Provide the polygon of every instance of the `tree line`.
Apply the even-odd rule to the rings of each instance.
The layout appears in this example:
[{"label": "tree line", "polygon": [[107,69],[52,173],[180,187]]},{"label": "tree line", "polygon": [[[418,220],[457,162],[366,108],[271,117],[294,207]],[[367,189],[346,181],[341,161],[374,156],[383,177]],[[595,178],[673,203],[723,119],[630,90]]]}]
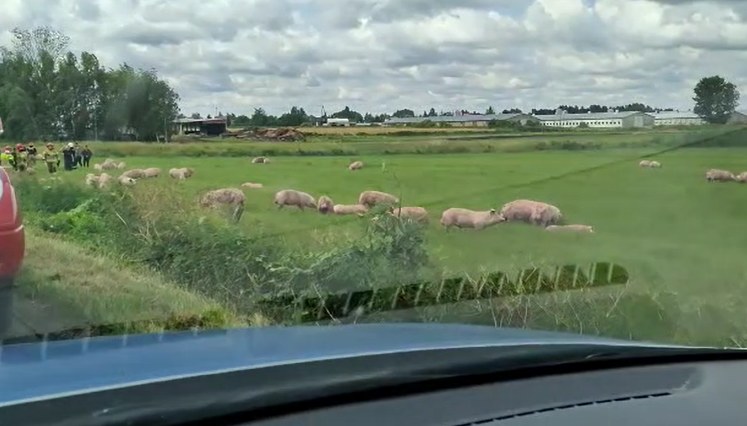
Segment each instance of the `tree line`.
[{"label": "tree line", "polygon": [[136,69],[124,63],[114,69],[104,67],[93,53],[83,52],[78,56],[68,50],[69,37],[46,26],[30,30],[14,28],[10,46],[0,47],[0,115],[4,122],[5,136],[12,140],[62,140],[107,139],[155,140],[157,136],[167,134],[167,128],[179,112],[179,96],[168,83],[159,78],[155,70]]}]

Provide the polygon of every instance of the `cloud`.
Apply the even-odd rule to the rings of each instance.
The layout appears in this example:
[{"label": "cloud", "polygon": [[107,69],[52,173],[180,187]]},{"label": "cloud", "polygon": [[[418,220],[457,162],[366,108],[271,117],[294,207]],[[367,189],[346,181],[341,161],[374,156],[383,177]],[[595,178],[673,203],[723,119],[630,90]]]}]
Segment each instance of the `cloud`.
[{"label": "cloud", "polygon": [[[200,1],[130,0],[4,0],[0,31],[18,26],[51,25],[71,36],[71,49],[96,53],[102,63],[113,68],[124,61],[135,67],[154,68],[180,92],[183,112],[213,112],[216,107],[224,112],[247,113],[260,106],[277,115],[295,104],[316,112],[323,104],[329,112],[348,106],[359,111],[388,112],[407,107],[416,111],[465,109],[554,107],[559,104],[617,104],[638,101],[665,107],[691,108],[692,87],[701,76],[719,74],[745,88],[747,76],[742,65],[747,58],[747,2],[736,0],[468,0],[457,2],[442,0],[222,0]],[[8,30],[0,33],[0,44],[10,42]]]}]

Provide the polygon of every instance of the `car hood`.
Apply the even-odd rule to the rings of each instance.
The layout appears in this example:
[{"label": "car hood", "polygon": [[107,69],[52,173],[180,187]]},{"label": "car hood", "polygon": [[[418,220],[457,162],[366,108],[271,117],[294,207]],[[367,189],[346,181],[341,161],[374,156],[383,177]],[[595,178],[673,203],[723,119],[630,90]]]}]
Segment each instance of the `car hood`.
[{"label": "car hood", "polygon": [[[313,361],[401,352],[472,347],[500,347],[564,345],[630,346],[632,342],[571,334],[463,325],[409,324],[383,324],[379,325],[347,325],[323,327],[272,327],[99,337],[73,340],[8,345],[0,347],[0,406],[23,401],[101,389],[106,389],[171,379]],[[643,347],[674,347],[667,345],[634,343]]]}]

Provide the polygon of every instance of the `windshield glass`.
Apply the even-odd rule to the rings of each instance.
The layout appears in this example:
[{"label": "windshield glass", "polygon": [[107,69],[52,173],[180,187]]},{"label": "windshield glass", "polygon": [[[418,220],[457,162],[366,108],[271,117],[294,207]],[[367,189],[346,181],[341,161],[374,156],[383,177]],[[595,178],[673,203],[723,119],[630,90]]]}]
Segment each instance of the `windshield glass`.
[{"label": "windshield glass", "polygon": [[[237,1],[212,2],[174,1],[8,3],[0,16],[0,114],[4,125],[0,141],[0,163],[11,175],[24,223],[25,256],[17,269],[1,267],[0,286],[15,284],[15,303],[0,306],[8,343],[195,329],[398,322],[451,323],[567,332],[632,340],[693,345],[740,346],[746,342],[747,238],[744,213],[747,208],[747,115],[738,93],[747,82],[743,58],[747,6],[734,1],[566,0],[440,2],[368,0],[310,2],[305,0]],[[12,243],[0,234],[1,257]]]}]

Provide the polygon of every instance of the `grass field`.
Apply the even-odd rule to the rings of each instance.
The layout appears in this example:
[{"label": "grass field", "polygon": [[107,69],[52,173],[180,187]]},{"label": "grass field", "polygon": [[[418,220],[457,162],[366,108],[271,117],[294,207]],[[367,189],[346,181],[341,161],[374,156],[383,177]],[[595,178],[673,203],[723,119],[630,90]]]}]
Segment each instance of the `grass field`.
[{"label": "grass field", "polygon": [[[553,152],[498,154],[368,156],[360,157],[368,166],[360,172],[347,171],[348,157],[282,157],[267,165],[253,165],[244,158],[169,158],[125,157],[129,167],[194,167],[197,175],[180,185],[165,177],[140,183],[144,187],[163,186],[183,198],[195,199],[200,192],[250,181],[264,184],[266,188],[246,191],[248,198],[246,212],[240,226],[250,232],[259,228],[293,244],[323,244],[325,232],[344,237],[354,236],[356,218],[324,216],[314,212],[291,209],[278,212],[272,202],[274,192],[288,187],[309,192],[314,196],[329,195],[338,203],[355,203],[360,192],[369,188],[398,194],[404,204],[428,207],[432,220],[427,233],[430,250],[442,266],[453,272],[476,272],[482,269],[521,268],[534,263],[610,261],[622,264],[633,271],[636,284],[713,297],[728,296],[736,284],[746,285],[747,265],[741,261],[747,250],[747,233],[743,233],[743,212],[747,207],[747,186],[736,184],[707,184],[703,177],[707,168],[747,169],[744,150],[723,148],[674,151],[655,157],[665,165],[661,170],[639,169],[636,159],[651,150],[608,150],[585,152]],[[482,232],[444,232],[437,223],[442,210],[455,206],[477,209],[499,208],[503,203],[519,198],[542,199],[561,207],[569,222],[594,225],[596,235],[550,235],[536,228],[513,224],[501,225]],[[71,173],[82,178],[82,170]]]},{"label": "grass field", "polygon": [[[246,156],[153,155],[123,155],[135,149],[128,145],[111,150],[131,168],[160,167],[194,167],[195,177],[179,183],[165,177],[141,182],[132,190],[150,199],[156,208],[193,210],[197,215],[196,198],[205,190],[238,185],[247,181],[263,183],[264,189],[247,191],[247,209],[238,227],[250,234],[259,231],[295,248],[322,249],[345,239],[355,239],[361,229],[359,218],[327,216],[311,211],[279,210],[272,204],[273,194],[279,189],[294,188],[316,195],[330,195],[337,203],[355,203],[361,190],[373,189],[396,193],[405,205],[416,205],[428,208],[431,220],[425,234],[434,272],[452,274],[476,274],[495,271],[514,272],[527,267],[574,263],[611,262],[623,266],[630,274],[630,291],[642,294],[674,294],[679,306],[694,315],[686,321],[704,324],[699,332],[710,337],[706,320],[700,321],[703,302],[714,312],[726,312],[732,324],[738,324],[747,312],[744,302],[747,294],[747,233],[744,226],[744,213],[747,209],[747,186],[736,183],[708,184],[703,175],[711,167],[740,171],[747,170],[747,148],[693,148],[671,149],[677,141],[686,143],[698,133],[673,132],[663,143],[659,133],[595,136],[610,145],[590,150],[553,150],[526,152],[499,150],[453,154],[382,154],[381,145],[404,147],[416,141],[373,141],[371,151],[360,150],[358,155],[287,155],[274,157],[271,164],[254,166]],[[477,209],[500,208],[503,203],[520,198],[544,200],[560,207],[569,222],[594,225],[595,235],[565,235],[548,233],[529,225],[503,224],[481,231],[445,231],[437,224],[442,211],[450,206]],[[640,157],[658,153],[654,157],[664,165],[661,169],[640,169],[637,164]],[[346,167],[352,159],[365,161],[365,169],[350,173]],[[81,182],[86,171],[60,173],[64,179]],[[465,141],[464,143],[501,145],[505,140]],[[196,149],[214,149],[213,145],[195,144]],[[548,142],[546,135],[526,143]],[[143,149],[180,149],[176,147],[154,148],[146,145]],[[361,146],[367,142],[349,142],[348,146]],[[323,149],[313,142],[308,149]],[[245,144],[252,150],[260,144]],[[743,326],[738,332],[747,337]]]}]

